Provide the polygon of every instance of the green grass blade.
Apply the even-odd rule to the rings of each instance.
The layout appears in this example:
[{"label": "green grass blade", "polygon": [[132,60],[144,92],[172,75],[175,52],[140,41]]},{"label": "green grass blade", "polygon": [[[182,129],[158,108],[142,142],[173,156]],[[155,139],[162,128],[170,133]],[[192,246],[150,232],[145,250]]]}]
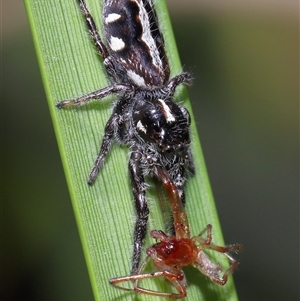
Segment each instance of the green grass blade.
[{"label": "green grass blade", "polygon": [[[134,215],[134,210],[127,168],[128,148],[114,146],[94,186],[90,187],[85,182],[98,151],[104,127],[111,111],[112,97],[80,108],[64,111],[55,108],[55,103],[65,99],[73,98],[107,85],[107,78],[100,59],[96,54],[85,27],[84,21],[75,0],[54,1],[44,0],[24,0],[27,10],[47,97],[67,180],[95,298],[95,300],[155,300],[155,297],[124,292],[111,287],[108,282],[109,278],[128,274],[130,269]],[[192,235],[196,235],[210,222],[213,226],[214,243],[223,244],[221,231],[194,122],[192,128],[192,146],[196,169],[196,176],[187,182],[187,212],[190,222]],[[194,269],[188,267],[186,271],[189,284],[187,300],[237,300],[232,278],[224,288],[213,284]],[[155,1],[165,38],[173,75],[182,71],[164,1]],[[150,193],[150,218],[149,229],[163,229],[161,214],[155,195]],[[99,27],[101,18],[100,0],[89,0],[87,3]],[[183,102],[192,113],[185,89],[180,88],[176,97]],[[148,246],[154,243],[148,238],[146,244]],[[218,256],[218,260],[222,262],[222,256]]]}]

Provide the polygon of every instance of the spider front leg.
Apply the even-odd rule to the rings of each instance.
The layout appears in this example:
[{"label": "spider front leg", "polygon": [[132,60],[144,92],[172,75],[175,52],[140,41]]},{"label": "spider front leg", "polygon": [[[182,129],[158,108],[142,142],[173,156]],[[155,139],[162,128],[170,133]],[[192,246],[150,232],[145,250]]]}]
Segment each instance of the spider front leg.
[{"label": "spider front leg", "polygon": [[130,95],[134,90],[132,86],[125,84],[115,84],[108,87],[100,89],[90,93],[74,99],[61,101],[61,102],[56,103],[56,107],[60,109],[69,107],[74,106],[78,106],[83,105],[92,100],[101,99],[111,94],[119,93],[128,94]]},{"label": "spider front leg", "polygon": [[[197,259],[193,265],[198,269],[205,275],[209,277],[212,281],[220,285],[225,285],[227,281],[229,276],[238,266],[239,262],[234,259],[229,253],[234,252],[236,253],[242,250],[242,245],[238,244],[231,244],[224,246],[219,246],[212,243],[212,227],[210,224],[198,235],[191,239],[197,243],[198,253]],[[203,250],[212,250],[223,254],[229,259],[230,265],[228,269],[224,273],[222,267],[218,264],[213,262],[209,257]],[[207,233],[206,238],[201,237],[205,232]]]},{"label": "spider front leg", "polygon": [[108,57],[108,52],[106,47],[101,40],[98,30],[95,24],[94,20],[86,6],[85,1],[81,0],[78,0],[79,6],[84,16],[86,23],[86,25],[89,31],[90,35],[93,40],[98,52],[102,57],[104,59]]},{"label": "spider front leg", "polygon": [[[219,246],[212,243],[212,225],[208,224],[205,229],[200,232],[198,236],[193,237],[193,240],[197,241],[201,246],[204,249],[208,249],[216,251],[220,253],[225,253],[223,254],[228,255],[227,253],[235,252],[236,253],[242,250],[242,245],[240,244],[229,244],[225,246]],[[207,233],[205,239],[202,237],[204,233]]]},{"label": "spider front leg", "polygon": [[101,147],[92,169],[89,175],[88,182],[89,186],[93,184],[100,170],[104,163],[106,156],[110,150],[113,140],[116,136],[123,124],[123,119],[122,119],[124,107],[126,106],[127,99],[124,95],[115,105],[111,116],[106,124],[104,132],[104,138],[103,136]]},{"label": "spider front leg", "polygon": [[129,164],[129,171],[133,194],[136,211],[137,216],[134,231],[134,243],[132,263],[131,276],[138,273],[141,256],[141,253],[146,235],[147,230],[147,226],[149,211],[145,195],[146,191],[146,185],[140,163],[141,158],[140,154],[137,150],[132,152],[130,157]]},{"label": "spider front leg", "polygon": [[174,93],[176,88],[179,84],[190,85],[192,85],[191,84],[193,80],[191,74],[186,72],[184,72],[172,78],[167,84],[164,88],[164,92],[165,90],[168,94],[168,96],[173,96]]},{"label": "spider front leg", "polygon": [[[134,291],[134,292],[153,296],[164,297],[172,299],[180,299],[186,297],[186,286],[187,288],[186,282],[185,275],[183,280],[174,280],[176,277],[176,275],[166,274],[165,271],[158,271],[147,273],[141,273],[145,266],[148,261],[149,257],[147,257],[140,269],[136,275],[123,276],[109,279],[110,284],[119,289],[127,291]],[[153,290],[140,286],[139,282],[145,279],[151,279],[160,278],[163,277],[171,282],[173,286],[177,289],[178,293],[161,292]],[[121,285],[127,282],[133,282],[133,288],[128,288]]]},{"label": "spider front leg", "polygon": [[113,138],[116,130],[116,125],[117,125],[120,118],[118,114],[114,112],[111,116],[106,124],[104,134],[104,138],[103,136],[101,147],[92,169],[89,175],[88,180],[88,184],[91,185],[93,184],[100,170],[104,163],[105,158],[108,153],[110,150],[112,143]]},{"label": "spider front leg", "polygon": [[191,148],[189,147],[186,151],[185,155],[187,168],[187,170],[193,177],[195,174],[195,169],[193,157],[191,152]]}]

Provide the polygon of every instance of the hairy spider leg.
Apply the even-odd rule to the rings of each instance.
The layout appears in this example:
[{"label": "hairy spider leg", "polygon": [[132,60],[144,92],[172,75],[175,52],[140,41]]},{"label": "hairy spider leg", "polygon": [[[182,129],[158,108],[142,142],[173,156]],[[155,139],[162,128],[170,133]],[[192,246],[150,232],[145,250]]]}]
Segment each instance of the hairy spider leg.
[{"label": "hairy spider leg", "polygon": [[98,30],[95,24],[94,20],[86,6],[85,1],[81,0],[78,0],[79,5],[82,12],[84,16],[86,23],[86,25],[94,42],[95,45],[98,52],[102,57],[104,59],[106,59],[109,55],[109,54],[106,47],[102,41],[98,32]]}]

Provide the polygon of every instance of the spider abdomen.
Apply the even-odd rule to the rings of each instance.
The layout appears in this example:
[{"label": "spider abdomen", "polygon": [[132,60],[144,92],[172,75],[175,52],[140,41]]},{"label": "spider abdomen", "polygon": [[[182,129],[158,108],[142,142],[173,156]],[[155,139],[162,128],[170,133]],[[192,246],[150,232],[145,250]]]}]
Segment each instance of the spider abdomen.
[{"label": "spider abdomen", "polygon": [[136,86],[146,88],[161,87],[168,81],[170,73],[169,66],[165,50],[163,37],[159,29],[158,24],[157,17],[151,1],[145,0],[119,0],[117,1],[106,1],[104,8],[104,28],[108,51],[118,69],[122,69],[129,82]]}]

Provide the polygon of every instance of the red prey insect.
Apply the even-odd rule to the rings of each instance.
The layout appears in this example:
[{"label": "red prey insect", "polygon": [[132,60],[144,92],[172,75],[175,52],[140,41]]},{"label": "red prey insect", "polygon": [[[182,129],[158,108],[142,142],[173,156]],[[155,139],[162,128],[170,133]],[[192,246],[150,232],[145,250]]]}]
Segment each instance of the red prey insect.
[{"label": "red prey insect", "polygon": [[[232,244],[224,246],[219,246],[212,243],[212,226],[208,225],[198,236],[190,237],[189,226],[187,216],[177,189],[175,185],[168,174],[161,168],[159,172],[171,206],[174,220],[175,236],[168,236],[163,231],[157,230],[152,230],[150,234],[158,242],[150,247],[146,250],[147,257],[140,267],[137,274],[128,276],[114,278],[110,279],[110,284],[121,289],[150,295],[175,299],[184,298],[187,294],[187,283],[185,275],[182,268],[191,265],[200,271],[214,282],[220,285],[225,285],[229,276],[236,268],[239,263],[229,254],[239,252],[243,247],[239,244]],[[149,278],[157,278],[162,277],[166,279],[176,288],[177,292],[164,292],[156,291],[141,287],[139,283],[141,280]],[[224,272],[221,266],[210,259],[208,255],[203,251],[212,250],[224,254],[228,259],[230,263],[230,267]],[[146,273],[142,273],[149,260],[152,260],[154,265],[157,269],[157,271]],[[133,282],[133,288],[127,288],[120,285],[126,282]]]}]

